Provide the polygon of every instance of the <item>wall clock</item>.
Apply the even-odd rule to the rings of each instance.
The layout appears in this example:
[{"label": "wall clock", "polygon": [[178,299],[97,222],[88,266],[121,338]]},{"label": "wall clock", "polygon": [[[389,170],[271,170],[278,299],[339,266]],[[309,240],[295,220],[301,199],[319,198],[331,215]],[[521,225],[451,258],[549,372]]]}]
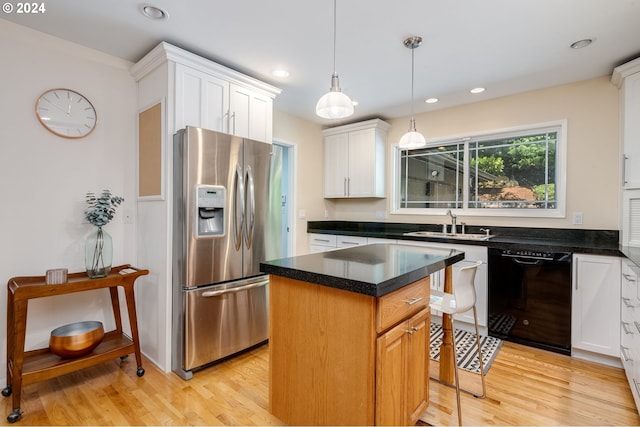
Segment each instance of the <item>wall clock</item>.
[{"label": "wall clock", "polygon": [[89,100],[81,94],[72,90],[63,88],[57,88],[45,91],[36,101],[35,109],[36,115],[41,124],[48,130],[54,134],[61,137],[75,139],[84,137],[90,134],[95,128],[97,120],[97,115],[95,109]]}]

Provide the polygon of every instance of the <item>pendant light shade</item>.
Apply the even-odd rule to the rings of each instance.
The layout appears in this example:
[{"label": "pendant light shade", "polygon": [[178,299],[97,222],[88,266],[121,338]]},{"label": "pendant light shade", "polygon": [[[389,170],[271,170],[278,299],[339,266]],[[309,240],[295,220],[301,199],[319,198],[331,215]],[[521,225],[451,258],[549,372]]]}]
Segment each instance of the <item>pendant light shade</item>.
[{"label": "pendant light shade", "polygon": [[405,150],[423,148],[426,144],[426,140],[424,136],[417,131],[415,126],[414,111],[414,50],[422,44],[422,38],[418,36],[414,36],[404,40],[404,46],[412,50],[411,94],[411,115],[409,131],[402,136],[399,142],[399,148]]},{"label": "pendant light shade", "polygon": [[321,117],[331,119],[348,117],[353,114],[354,110],[353,104],[350,98],[340,90],[338,74],[334,72],[331,79],[331,86],[330,91],[321,97],[317,103],[316,108],[316,114]]},{"label": "pendant light shade", "polygon": [[334,71],[331,77],[331,82],[330,91],[320,98],[316,105],[316,114],[323,118],[333,119],[344,118],[350,116],[354,113],[353,103],[349,97],[340,90],[339,79],[336,68],[336,0],[334,0]]}]

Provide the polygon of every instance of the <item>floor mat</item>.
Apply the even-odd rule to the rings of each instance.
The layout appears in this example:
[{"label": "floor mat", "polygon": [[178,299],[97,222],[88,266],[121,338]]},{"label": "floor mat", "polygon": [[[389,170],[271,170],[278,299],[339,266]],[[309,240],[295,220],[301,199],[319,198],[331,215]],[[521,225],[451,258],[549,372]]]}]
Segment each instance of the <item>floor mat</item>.
[{"label": "floor mat", "polygon": [[[459,368],[478,374],[480,373],[479,363],[477,355],[477,350],[476,335],[457,328],[455,337],[457,354],[457,363]],[[483,357],[484,373],[486,374],[504,341],[494,337],[482,336],[481,334],[480,339]],[[440,355],[440,347],[442,343],[443,332],[441,325],[431,322],[430,357],[433,360],[439,361]]]}]

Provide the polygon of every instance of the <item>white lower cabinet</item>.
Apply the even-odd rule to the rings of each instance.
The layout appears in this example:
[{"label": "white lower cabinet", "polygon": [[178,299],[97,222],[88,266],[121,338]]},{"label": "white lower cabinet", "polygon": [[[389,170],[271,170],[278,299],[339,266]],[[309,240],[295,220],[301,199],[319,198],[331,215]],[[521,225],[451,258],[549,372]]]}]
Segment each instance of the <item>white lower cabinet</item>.
[{"label": "white lower cabinet", "polygon": [[365,245],[368,243],[366,237],[352,236],[337,236],[337,248],[343,248],[356,246]]},{"label": "white lower cabinet", "polygon": [[621,258],[606,256],[579,254],[574,254],[573,258],[572,321],[572,355],[576,356],[576,350],[581,350],[607,356],[620,357],[620,304]]},{"label": "white lower cabinet", "polygon": [[640,274],[640,268],[627,259],[622,259],[621,299],[620,336],[620,355],[625,372],[636,404],[636,408],[640,408],[640,289],[638,281]]},{"label": "white lower cabinet", "polygon": [[337,240],[335,235],[323,234],[312,233],[308,233],[309,253],[314,253],[323,252],[331,250],[336,249],[337,245]]},{"label": "white lower cabinet", "polygon": [[[453,249],[465,252],[465,259],[452,265],[453,283],[454,287],[460,269],[466,266],[474,264],[477,261],[483,261],[476,273],[474,284],[476,289],[476,307],[480,334],[488,335],[488,269],[487,265],[488,255],[487,248],[483,246],[413,241],[403,239],[402,244],[439,248]],[[473,310],[454,316],[455,321],[463,322],[467,326],[460,324],[456,324],[457,327],[474,332],[473,327],[474,323]],[[444,290],[444,271],[442,270],[431,275],[431,288],[442,291]],[[440,313],[433,313],[433,320],[439,323]]]}]

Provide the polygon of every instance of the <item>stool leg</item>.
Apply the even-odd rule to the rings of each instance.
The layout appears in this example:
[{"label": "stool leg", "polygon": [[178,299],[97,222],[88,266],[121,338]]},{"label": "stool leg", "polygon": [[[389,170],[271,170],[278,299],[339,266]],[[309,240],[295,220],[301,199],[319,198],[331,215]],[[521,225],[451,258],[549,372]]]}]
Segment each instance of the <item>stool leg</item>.
[{"label": "stool leg", "polygon": [[453,323],[453,315],[452,317],[452,328],[453,342],[454,356],[454,372],[456,395],[457,404],[458,422],[459,426],[462,426],[461,403],[460,394],[459,377],[458,373],[457,352],[457,345],[455,335],[455,327]]},{"label": "stool leg", "polygon": [[486,395],[485,374],[484,373],[483,359],[481,347],[479,331],[477,313],[476,307],[474,304],[473,309],[475,328],[476,338],[478,350],[478,356],[479,360],[480,372],[482,387],[482,395],[477,397],[484,398]]}]

